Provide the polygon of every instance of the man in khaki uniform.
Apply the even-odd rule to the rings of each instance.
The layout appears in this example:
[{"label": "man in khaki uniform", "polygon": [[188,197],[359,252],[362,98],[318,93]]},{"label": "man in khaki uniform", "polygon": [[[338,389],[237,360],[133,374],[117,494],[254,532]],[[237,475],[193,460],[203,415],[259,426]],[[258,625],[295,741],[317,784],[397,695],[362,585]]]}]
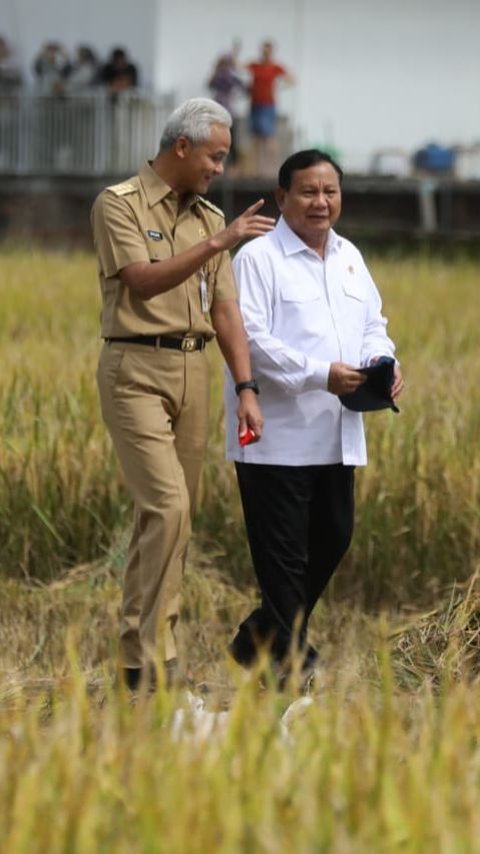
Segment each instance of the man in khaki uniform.
[{"label": "man in khaki uniform", "polygon": [[180,588],[197,486],[208,433],[208,368],[204,347],[215,335],[237,385],[239,430],[243,435],[250,426],[260,439],[263,423],[251,374],[247,342],[238,306],[228,250],[246,237],[262,235],[273,228],[274,221],[258,214],[261,199],[226,228],[222,212],[201,196],[215,176],[221,174],[230,145],[230,115],[221,106],[207,99],[190,99],[174,111],[167,122],[155,160],[145,164],[138,175],[99,194],[92,209],[92,225],[103,301],[102,334],[104,341],[97,374],[103,414],[135,504],[134,528],[127,559],[121,620],[121,650],[127,686],[135,690],[143,679],[155,684],[155,660],[164,660],[167,683],[176,675],[175,625],[178,619]]}]

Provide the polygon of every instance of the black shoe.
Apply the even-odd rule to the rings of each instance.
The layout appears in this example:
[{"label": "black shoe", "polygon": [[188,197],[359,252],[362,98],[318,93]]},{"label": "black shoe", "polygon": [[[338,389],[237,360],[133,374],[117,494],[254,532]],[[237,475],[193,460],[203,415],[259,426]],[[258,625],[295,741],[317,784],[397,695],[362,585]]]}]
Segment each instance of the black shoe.
[{"label": "black shoe", "polygon": [[240,627],[235,637],[228,646],[228,651],[237,664],[248,669],[254,666],[257,659],[258,653],[257,647],[250,633]]},{"label": "black shoe", "polygon": [[123,671],[125,684],[130,691],[135,692],[139,690],[142,678],[142,668],[124,668]]},{"label": "black shoe", "polygon": [[125,684],[131,693],[136,693],[140,691],[145,681],[148,693],[154,693],[157,687],[157,675],[154,665],[150,663],[146,668],[124,668],[123,671]]},{"label": "black shoe", "polygon": [[317,650],[312,646],[308,644],[302,667],[302,671],[314,668],[317,663],[319,658],[319,654]]}]

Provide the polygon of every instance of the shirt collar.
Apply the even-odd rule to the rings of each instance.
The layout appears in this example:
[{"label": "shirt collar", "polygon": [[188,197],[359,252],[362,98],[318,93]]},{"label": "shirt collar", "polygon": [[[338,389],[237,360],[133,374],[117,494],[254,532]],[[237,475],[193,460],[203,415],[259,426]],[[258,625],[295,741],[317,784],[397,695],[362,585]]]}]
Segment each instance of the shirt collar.
[{"label": "shirt collar", "polygon": [[152,207],[167,196],[172,190],[170,186],[154,171],[148,160],[142,167],[139,173],[139,177],[143,187],[150,207]]},{"label": "shirt collar", "polygon": [[[290,227],[282,215],[276,225],[275,232],[284,252],[286,256],[301,252],[307,252],[319,257],[317,253],[302,240]],[[338,250],[341,246],[342,240],[331,227],[328,233],[325,256]]]},{"label": "shirt collar", "polygon": [[[170,195],[177,200],[177,195],[172,189],[153,169],[150,162],[146,161],[140,170],[139,177],[145,192],[148,202],[150,208]],[[187,207],[193,206],[199,199],[198,195],[192,193],[188,200]]]}]

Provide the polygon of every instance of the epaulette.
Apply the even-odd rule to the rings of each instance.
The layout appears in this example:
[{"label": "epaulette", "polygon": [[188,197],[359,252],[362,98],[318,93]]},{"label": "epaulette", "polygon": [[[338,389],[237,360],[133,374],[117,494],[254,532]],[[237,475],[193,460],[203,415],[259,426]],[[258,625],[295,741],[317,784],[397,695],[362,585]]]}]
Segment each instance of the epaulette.
[{"label": "epaulette", "polygon": [[225,213],[218,207],[208,200],[202,196],[198,196],[198,201],[206,206],[215,213],[225,219]]},{"label": "epaulette", "polygon": [[138,192],[138,187],[133,184],[129,182],[124,182],[119,184],[106,187],[106,190],[113,192],[116,196],[123,196],[134,192]]}]

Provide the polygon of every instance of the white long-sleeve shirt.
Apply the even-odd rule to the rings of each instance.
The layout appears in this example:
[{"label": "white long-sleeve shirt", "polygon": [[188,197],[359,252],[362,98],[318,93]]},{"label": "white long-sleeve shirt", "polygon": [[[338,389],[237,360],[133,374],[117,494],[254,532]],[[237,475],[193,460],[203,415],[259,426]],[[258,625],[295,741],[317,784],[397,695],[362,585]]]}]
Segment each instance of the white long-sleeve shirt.
[{"label": "white long-sleeve shirt", "polygon": [[362,416],[343,407],[338,397],[326,391],[331,362],[341,361],[356,367],[368,365],[374,356],[394,355],[394,345],[386,333],[387,320],[381,315],[381,298],[360,253],[352,243],[330,230],[324,260],[298,237],[281,217],[273,231],[246,244],[236,255],[233,265],[239,292],[240,306],[249,342],[253,374],[260,385],[260,403],[265,422],[263,436],[259,442],[242,448],[238,445],[236,409],[238,402],[228,370],[225,388],[227,423],[227,458],[245,462],[288,465],[316,465],[338,463],[349,465],[364,465],[367,458]]}]

